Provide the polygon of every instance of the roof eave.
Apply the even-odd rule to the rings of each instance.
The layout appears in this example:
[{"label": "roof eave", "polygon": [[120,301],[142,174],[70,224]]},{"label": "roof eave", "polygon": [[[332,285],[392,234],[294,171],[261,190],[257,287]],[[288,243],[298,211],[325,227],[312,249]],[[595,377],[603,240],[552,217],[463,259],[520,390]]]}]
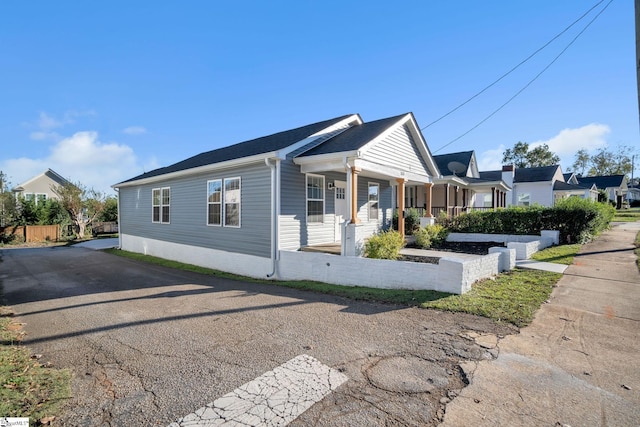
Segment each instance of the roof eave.
[{"label": "roof eave", "polygon": [[182,177],[208,172],[219,169],[224,169],[252,163],[261,162],[268,158],[280,158],[280,153],[277,151],[272,151],[251,156],[220,162],[213,163],[197,167],[140,179],[133,181],[127,181],[112,185],[111,188],[116,189],[141,185]]}]

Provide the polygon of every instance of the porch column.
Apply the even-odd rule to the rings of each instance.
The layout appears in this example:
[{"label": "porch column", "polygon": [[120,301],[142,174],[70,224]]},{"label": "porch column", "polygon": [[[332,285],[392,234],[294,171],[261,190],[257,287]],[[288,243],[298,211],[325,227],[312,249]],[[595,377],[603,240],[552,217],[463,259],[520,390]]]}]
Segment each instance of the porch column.
[{"label": "porch column", "polygon": [[468,200],[467,202],[468,194],[468,190],[463,188],[462,195],[462,205],[463,207],[467,207],[467,206]]},{"label": "porch column", "polygon": [[497,201],[496,198],[496,189],[497,188],[493,187],[491,189],[491,195],[492,205],[491,203],[492,209],[494,209],[495,211]]},{"label": "porch column", "polygon": [[448,183],[446,184],[445,185],[445,208],[446,216],[449,217],[449,213],[450,195],[450,184]]},{"label": "porch column", "polygon": [[506,192],[502,192],[502,206],[503,208],[506,207]]},{"label": "porch column", "polygon": [[425,184],[426,190],[426,212],[425,217],[431,218],[433,217],[432,212],[432,193],[433,183],[427,183]]},{"label": "porch column", "polygon": [[358,175],[362,169],[354,166],[351,169],[351,177],[350,184],[351,182],[350,193],[350,211],[351,215],[350,224],[356,224],[361,223],[357,216],[358,209],[357,204]]},{"label": "porch column", "polygon": [[396,180],[398,184],[397,198],[398,198],[397,202],[398,208],[398,232],[404,237],[405,233],[404,220],[405,198],[405,184],[407,180],[404,178],[397,178]]}]

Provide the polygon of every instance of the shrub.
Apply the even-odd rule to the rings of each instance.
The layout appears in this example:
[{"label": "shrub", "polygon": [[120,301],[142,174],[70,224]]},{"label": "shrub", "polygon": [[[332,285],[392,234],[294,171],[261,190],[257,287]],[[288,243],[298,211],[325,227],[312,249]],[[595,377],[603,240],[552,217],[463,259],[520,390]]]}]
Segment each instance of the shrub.
[{"label": "shrub", "polygon": [[429,225],[416,231],[414,234],[416,238],[416,244],[424,249],[427,249],[434,245],[440,245],[445,241],[448,234],[448,230],[444,226],[439,224]]},{"label": "shrub", "polygon": [[[404,213],[405,234],[412,234],[420,228],[420,216],[418,210],[414,208],[410,208]],[[398,230],[398,210],[396,209],[393,214],[392,223],[393,229]]]},{"label": "shrub", "polygon": [[563,243],[582,243],[594,237],[607,228],[615,213],[615,209],[607,203],[602,203],[573,197],[559,201],[554,207],[533,206],[529,207],[513,207],[491,211],[474,211],[449,220],[444,225],[451,231],[455,232],[501,234],[521,234],[538,235],[542,229],[556,230],[560,231],[560,238]]},{"label": "shrub", "polygon": [[375,235],[370,237],[365,244],[365,255],[369,258],[395,260],[399,258],[399,252],[405,243],[403,236],[399,232],[392,230],[387,231],[382,231]]}]

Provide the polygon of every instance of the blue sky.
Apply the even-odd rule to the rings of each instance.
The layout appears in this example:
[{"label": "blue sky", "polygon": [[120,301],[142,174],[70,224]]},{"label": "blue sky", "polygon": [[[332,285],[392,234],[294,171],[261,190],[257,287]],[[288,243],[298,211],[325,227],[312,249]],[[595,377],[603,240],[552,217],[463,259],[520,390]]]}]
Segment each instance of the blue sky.
[{"label": "blue sky", "polygon": [[[423,128],[497,79],[567,27],[599,1],[558,0],[434,1],[227,1],[112,1],[99,3],[61,0],[54,2],[0,2],[0,168],[15,186],[48,168],[98,190],[111,192],[109,186],[138,174],[219,147],[351,113],[359,113],[366,122],[411,111]],[[615,148],[621,145],[640,147],[635,58],[634,10],[632,0],[613,0],[607,8],[559,59],[521,94],[481,126],[445,148],[440,148],[473,127],[514,95],[550,63],[609,1],[605,1],[547,48],[467,105],[423,131],[430,149],[438,154],[475,149],[482,170],[499,168],[503,150],[522,140],[531,144],[546,142],[561,156],[563,169],[570,165],[577,149]]]}]

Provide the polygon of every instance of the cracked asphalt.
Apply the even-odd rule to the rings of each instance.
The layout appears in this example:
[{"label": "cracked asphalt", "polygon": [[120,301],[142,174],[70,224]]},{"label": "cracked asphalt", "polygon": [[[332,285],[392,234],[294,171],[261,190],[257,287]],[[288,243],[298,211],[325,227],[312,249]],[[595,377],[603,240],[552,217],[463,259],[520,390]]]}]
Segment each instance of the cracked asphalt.
[{"label": "cracked asphalt", "polygon": [[464,388],[466,379],[459,363],[496,358],[495,337],[515,333],[517,329],[475,316],[369,303],[268,285],[229,280],[150,265],[79,247],[0,249],[0,287],[4,304],[12,306],[27,332],[24,342],[34,353],[43,354],[42,361],[73,371],[72,394],[55,423],[71,426],[118,426],[169,425],[304,353],[345,375],[348,380],[291,422],[290,426],[435,426],[442,420],[446,404]]}]

